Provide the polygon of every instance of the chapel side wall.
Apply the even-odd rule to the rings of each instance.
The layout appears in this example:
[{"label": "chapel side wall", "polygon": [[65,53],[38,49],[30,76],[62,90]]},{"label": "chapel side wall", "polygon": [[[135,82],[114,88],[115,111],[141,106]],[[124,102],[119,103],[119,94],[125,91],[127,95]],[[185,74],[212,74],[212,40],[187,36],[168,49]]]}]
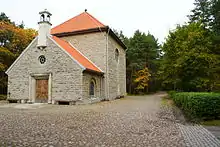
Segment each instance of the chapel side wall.
[{"label": "chapel side wall", "polygon": [[[30,81],[31,74],[39,74],[52,73],[52,100],[64,100],[69,101],[76,100],[82,97],[81,93],[82,83],[82,71],[81,67],[77,64],[61,49],[52,41],[48,38],[48,47],[43,50],[37,49],[37,39],[30,47],[8,73],[8,92],[10,92],[10,98],[8,95],[8,99],[29,99],[30,90],[29,90],[31,82]],[[38,57],[43,54],[46,58],[46,62],[44,64],[40,64]]]},{"label": "chapel side wall", "polygon": [[106,44],[107,46],[106,37],[106,32],[99,32],[95,33],[92,33],[76,35],[72,36],[63,37],[61,38],[69,42],[75,47],[84,55],[96,65],[97,65],[104,73],[106,69]]},{"label": "chapel side wall", "polygon": [[[108,65],[109,89],[109,97],[110,99],[114,99],[117,97],[126,95],[126,53],[124,49],[110,36],[108,38]],[[116,61],[115,56],[115,50],[118,49],[119,53],[119,58],[118,62]]]},{"label": "chapel side wall", "polygon": [[83,73],[83,79],[82,94],[83,97],[86,102],[84,103],[87,103],[91,102],[91,98],[89,94],[90,90],[90,82],[93,80],[95,80],[95,94],[93,98],[100,100],[104,99],[103,98],[103,91],[104,93],[103,89],[102,80],[102,76],[97,75],[93,74]]}]

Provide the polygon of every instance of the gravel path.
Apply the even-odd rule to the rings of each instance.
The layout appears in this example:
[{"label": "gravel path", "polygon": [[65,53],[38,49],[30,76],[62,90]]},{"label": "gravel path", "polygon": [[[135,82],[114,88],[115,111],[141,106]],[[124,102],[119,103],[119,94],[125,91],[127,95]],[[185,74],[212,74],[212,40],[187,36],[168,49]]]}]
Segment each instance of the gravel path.
[{"label": "gravel path", "polygon": [[46,105],[10,104],[0,105],[0,146],[51,146],[49,147],[56,146],[93,146],[129,146],[127,147],[136,146],[184,146],[183,138],[175,122],[171,110],[164,108],[160,109],[161,99],[161,95],[157,95],[130,97],[124,98],[124,99],[100,103],[91,105],[73,106]]},{"label": "gravel path", "polygon": [[125,146],[130,147],[135,146],[144,147],[148,146],[159,147],[168,147],[201,146],[220,146],[219,142],[211,133],[201,126],[195,126],[183,124],[173,115],[173,111],[170,107],[161,105],[161,98],[164,94],[153,94],[155,95],[143,96],[129,96],[123,99],[89,105],[68,106],[40,104],[0,104],[0,147],[3,146],[51,147],[55,146],[62,147],[68,146],[73,147],[75,146],[90,147],[112,146],[117,147]]}]

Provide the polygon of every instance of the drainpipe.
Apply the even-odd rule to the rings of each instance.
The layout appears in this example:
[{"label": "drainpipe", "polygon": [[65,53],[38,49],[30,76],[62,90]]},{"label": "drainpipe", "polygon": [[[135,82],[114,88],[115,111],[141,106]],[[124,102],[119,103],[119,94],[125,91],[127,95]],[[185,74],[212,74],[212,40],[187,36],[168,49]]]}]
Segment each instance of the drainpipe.
[{"label": "drainpipe", "polygon": [[99,95],[101,101],[102,99],[103,101],[103,95],[104,97],[103,90],[103,76],[104,75],[100,76],[100,97]]},{"label": "drainpipe", "polygon": [[109,77],[108,73],[109,75],[108,70],[108,45],[109,37],[108,39],[110,29],[108,26],[108,30],[106,34],[106,85],[105,83],[106,87],[105,90],[106,88],[105,92],[106,90],[106,98],[104,99],[108,99],[109,97]]}]

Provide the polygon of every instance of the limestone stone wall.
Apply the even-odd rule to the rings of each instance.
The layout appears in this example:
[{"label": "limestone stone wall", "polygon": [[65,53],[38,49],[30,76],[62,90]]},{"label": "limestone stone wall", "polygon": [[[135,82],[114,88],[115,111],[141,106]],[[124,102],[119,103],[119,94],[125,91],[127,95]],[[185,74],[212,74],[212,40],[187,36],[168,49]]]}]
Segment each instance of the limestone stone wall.
[{"label": "limestone stone wall", "polygon": [[[126,93],[126,53],[124,49],[111,37],[109,35],[108,42],[108,75],[109,81],[108,79],[109,85],[109,99],[113,99],[120,96],[124,96]],[[115,55],[115,51],[117,48],[119,52],[119,56],[118,61],[116,60]]]},{"label": "limestone stone wall", "polygon": [[[95,33],[90,33],[86,34],[63,37],[61,38],[69,42],[79,50],[90,60],[100,68],[105,73],[103,82],[104,96],[107,99],[114,99],[119,96],[124,96],[126,93],[126,62],[125,51],[109,34],[107,39],[107,33],[105,32],[99,32]],[[116,47],[119,51],[119,59],[118,63],[116,62],[115,57],[115,51]],[[106,58],[107,54],[107,50],[106,49],[108,46],[108,57]],[[107,59],[108,61],[108,66],[106,63]],[[108,71],[105,69],[108,68]]]},{"label": "limestone stone wall", "polygon": [[[61,38],[69,42],[75,47],[84,55],[91,61],[99,68],[105,73],[107,73],[106,72],[106,61],[107,43],[107,39],[106,32],[99,32],[95,33],[92,33],[77,35],[65,37],[63,37]],[[108,99],[106,91],[107,91],[107,85],[104,83],[108,83],[106,81],[106,74],[104,74],[105,78],[103,80],[103,98]]]},{"label": "limestone stone wall", "polygon": [[[52,87],[51,91],[52,95],[52,100],[74,100],[81,99],[82,93],[81,88],[82,90],[82,68],[77,64],[61,49],[52,41],[48,38],[48,47],[43,50],[37,49],[37,39],[18,61],[13,68],[9,71],[8,76],[9,77],[8,82],[8,92],[10,92],[10,97],[8,94],[8,99],[29,99],[29,95],[30,77],[31,74],[39,74],[52,73]],[[46,58],[46,62],[44,64],[40,64],[38,57],[43,54]]]},{"label": "limestone stone wall", "polygon": [[61,38],[69,42],[79,50],[84,55],[96,65],[103,71],[105,72],[106,68],[106,33],[104,32],[98,32],[96,33],[92,33],[72,36],[64,37]]},{"label": "limestone stone wall", "polygon": [[[98,102],[99,101],[103,99],[104,90],[103,92],[103,80],[102,76],[100,76],[93,74],[83,73],[83,79],[82,94],[84,101],[84,103],[88,103],[92,102],[95,98]],[[89,93],[90,91],[90,82],[93,81],[95,82],[95,87],[94,96],[91,97]]]}]

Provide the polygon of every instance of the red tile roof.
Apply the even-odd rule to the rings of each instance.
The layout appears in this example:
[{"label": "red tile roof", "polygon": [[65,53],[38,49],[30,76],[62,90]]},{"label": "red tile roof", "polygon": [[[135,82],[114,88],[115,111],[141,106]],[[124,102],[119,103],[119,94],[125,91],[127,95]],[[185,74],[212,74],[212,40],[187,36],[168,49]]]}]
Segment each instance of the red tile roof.
[{"label": "red tile roof", "polygon": [[92,70],[93,71],[102,73],[100,72],[103,72],[99,70],[101,69],[99,69],[84,56],[72,46],[67,42],[57,37],[53,36],[52,35],[52,39],[55,41],[64,49],[77,61],[88,70]]},{"label": "red tile roof", "polygon": [[107,27],[99,21],[87,12],[84,12],[72,18],[57,26],[53,28],[52,27],[51,34],[55,34],[71,32],[85,30],[96,28],[103,27]]}]

